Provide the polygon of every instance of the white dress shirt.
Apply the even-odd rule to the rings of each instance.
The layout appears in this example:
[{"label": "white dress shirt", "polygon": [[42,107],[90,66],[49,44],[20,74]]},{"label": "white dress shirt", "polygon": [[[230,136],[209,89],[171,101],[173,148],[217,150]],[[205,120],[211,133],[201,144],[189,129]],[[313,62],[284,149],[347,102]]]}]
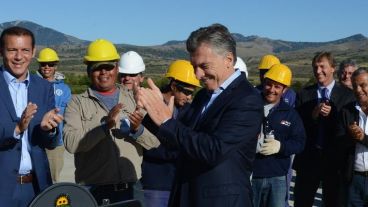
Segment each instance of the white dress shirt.
[{"label": "white dress shirt", "polygon": [[[30,83],[30,77],[28,72],[26,79],[22,81],[18,81],[15,77],[8,72],[5,69],[3,74],[6,82],[7,82],[13,105],[15,109],[17,117],[20,118],[28,103],[28,97],[27,95],[28,91],[28,87]],[[20,161],[19,174],[29,174],[32,169],[32,163],[30,155],[30,151],[31,149],[28,138],[28,128],[22,134],[16,135],[14,130],[14,139],[21,139],[22,141],[21,159]]]},{"label": "white dress shirt", "polygon": [[[355,155],[355,159],[354,170],[357,171],[361,172],[368,171],[368,148],[365,146],[357,142],[356,144]],[[367,116],[362,110],[360,106],[357,104],[356,103],[356,108],[359,112],[359,127],[363,129],[365,134],[367,135],[368,131]]]}]

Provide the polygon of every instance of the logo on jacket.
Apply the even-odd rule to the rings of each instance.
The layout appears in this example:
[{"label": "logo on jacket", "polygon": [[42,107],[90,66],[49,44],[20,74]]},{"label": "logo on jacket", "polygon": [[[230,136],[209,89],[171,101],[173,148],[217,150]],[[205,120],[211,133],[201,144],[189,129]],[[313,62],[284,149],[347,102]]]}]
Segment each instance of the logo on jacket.
[{"label": "logo on jacket", "polygon": [[69,196],[66,194],[60,194],[55,201],[55,207],[71,207],[71,204]]},{"label": "logo on jacket", "polygon": [[283,125],[288,126],[288,128],[291,124],[291,123],[285,120],[282,120],[280,124]]},{"label": "logo on jacket", "polygon": [[63,92],[61,89],[56,89],[55,91],[55,95],[60,96],[64,93]]}]

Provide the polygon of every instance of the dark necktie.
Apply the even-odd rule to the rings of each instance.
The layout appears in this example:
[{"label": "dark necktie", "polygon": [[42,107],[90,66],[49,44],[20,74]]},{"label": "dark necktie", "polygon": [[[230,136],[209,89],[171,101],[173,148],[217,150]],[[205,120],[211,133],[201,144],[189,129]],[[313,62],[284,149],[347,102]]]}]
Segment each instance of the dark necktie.
[{"label": "dark necktie", "polygon": [[325,102],[329,100],[328,96],[327,95],[328,89],[327,88],[323,88],[321,91],[321,102]]},{"label": "dark necktie", "polygon": [[[321,116],[320,115],[318,122],[318,130],[316,142],[316,147],[320,149],[323,149],[324,145],[325,135],[325,118]],[[322,88],[321,93],[321,98],[320,103],[325,103],[329,101],[329,99],[327,95],[328,89],[326,88]]]},{"label": "dark necktie", "polygon": [[212,92],[207,92],[201,105],[200,106],[199,110],[198,110],[194,120],[193,120],[194,122],[193,127],[195,127],[200,119],[202,118],[205,113],[204,114],[205,108],[210,100],[211,98]]}]

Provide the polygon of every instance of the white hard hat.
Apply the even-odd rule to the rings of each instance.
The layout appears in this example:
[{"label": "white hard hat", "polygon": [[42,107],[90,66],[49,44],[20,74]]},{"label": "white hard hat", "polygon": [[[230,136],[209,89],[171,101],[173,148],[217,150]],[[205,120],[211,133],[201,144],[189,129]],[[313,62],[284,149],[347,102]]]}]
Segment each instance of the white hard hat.
[{"label": "white hard hat", "polygon": [[119,61],[119,73],[130,74],[137,74],[145,71],[145,65],[142,58],[139,54],[134,51],[129,51],[121,55],[121,57]]},{"label": "white hard hat", "polygon": [[239,57],[237,57],[237,60],[235,65],[234,66],[235,69],[239,69],[241,72],[245,72],[245,73],[248,78],[248,74],[247,67],[244,61]]}]

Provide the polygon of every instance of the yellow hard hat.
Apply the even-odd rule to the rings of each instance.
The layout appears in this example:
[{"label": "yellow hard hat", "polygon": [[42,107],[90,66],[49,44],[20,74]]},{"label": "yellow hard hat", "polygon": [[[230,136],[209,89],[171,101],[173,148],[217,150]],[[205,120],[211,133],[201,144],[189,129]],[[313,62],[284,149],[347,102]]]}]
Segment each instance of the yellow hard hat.
[{"label": "yellow hard hat", "polygon": [[45,48],[40,51],[39,56],[37,60],[39,62],[52,62],[59,61],[59,59],[57,54],[54,49],[49,48]]},{"label": "yellow hard hat", "polygon": [[174,79],[182,82],[188,84],[198,87],[201,87],[199,81],[195,76],[194,69],[190,62],[185,60],[176,60],[170,65],[165,75],[166,78],[172,78]]},{"label": "yellow hard hat", "polygon": [[280,61],[276,56],[272,55],[266,55],[262,57],[258,67],[258,69],[263,70],[263,69],[266,70],[270,69],[273,65],[278,64],[280,64]]},{"label": "yellow hard hat", "polygon": [[270,70],[265,73],[264,78],[266,78],[270,79],[287,86],[289,87],[291,85],[292,73],[288,66],[287,66],[283,64],[274,64],[270,69]]},{"label": "yellow hard hat", "polygon": [[88,46],[87,53],[87,54],[84,58],[84,63],[100,61],[108,61],[119,60],[120,56],[117,52],[116,48],[110,41],[103,39],[98,39],[94,41]]}]

